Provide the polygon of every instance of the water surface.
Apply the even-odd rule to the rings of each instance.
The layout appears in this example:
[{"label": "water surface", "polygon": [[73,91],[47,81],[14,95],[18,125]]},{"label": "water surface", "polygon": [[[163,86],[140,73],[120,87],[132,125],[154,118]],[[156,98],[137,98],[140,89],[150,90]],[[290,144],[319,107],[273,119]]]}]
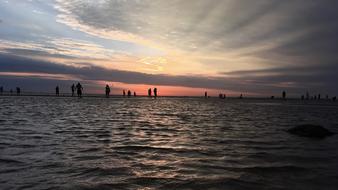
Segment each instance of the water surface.
[{"label": "water surface", "polygon": [[320,140],[294,136],[284,132],[289,128],[303,123],[320,124],[333,131],[338,133],[338,104],[324,101],[312,102],[268,100],[228,100],[193,98],[159,98],[155,100],[146,98],[112,98],[108,99],[96,98],[14,97],[0,97],[0,189],[236,189],[338,189],[338,140],[336,136]]}]

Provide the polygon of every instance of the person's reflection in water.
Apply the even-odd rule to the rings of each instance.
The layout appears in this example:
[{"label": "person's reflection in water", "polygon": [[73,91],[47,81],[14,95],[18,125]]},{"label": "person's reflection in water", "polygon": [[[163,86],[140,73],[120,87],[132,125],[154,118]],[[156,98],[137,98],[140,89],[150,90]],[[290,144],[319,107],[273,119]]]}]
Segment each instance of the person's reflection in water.
[{"label": "person's reflection in water", "polygon": [[107,98],[109,98],[110,92],[110,88],[108,84],[107,84],[105,88],[106,99]]},{"label": "person's reflection in water", "polygon": [[82,93],[83,89],[82,85],[78,82],[78,84],[76,86],[77,92],[77,96],[80,98],[82,98]]}]

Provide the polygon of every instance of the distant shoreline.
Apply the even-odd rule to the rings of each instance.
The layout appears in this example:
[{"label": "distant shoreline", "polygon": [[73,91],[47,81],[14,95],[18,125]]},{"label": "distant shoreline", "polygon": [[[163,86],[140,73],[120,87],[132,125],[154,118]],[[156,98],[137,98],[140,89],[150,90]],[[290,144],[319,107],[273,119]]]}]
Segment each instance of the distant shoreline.
[{"label": "distant shoreline", "polygon": [[[316,99],[303,100],[300,98],[291,97],[286,99],[284,99],[281,97],[277,97],[273,99],[269,97],[243,97],[242,99],[238,98],[240,97],[230,96],[224,99],[220,99],[219,97],[215,96],[211,96],[207,98],[203,96],[159,96],[156,98],[192,98],[205,99],[234,100],[265,100],[278,101],[293,100],[297,100],[307,102],[335,102],[331,99],[326,99],[314,100]],[[73,96],[70,94],[62,94],[58,96],[54,94],[48,93],[21,93],[19,96],[15,93],[11,94],[7,92],[0,94],[0,98],[3,97],[44,97],[65,98],[79,98],[76,94]],[[146,95],[129,96],[131,97],[126,96],[113,94],[108,97],[111,98],[115,98],[113,99],[124,98],[128,99],[139,98],[155,98],[154,96],[150,97]],[[106,99],[107,97],[103,94],[86,94],[81,96],[83,97],[81,98],[102,98]]]}]

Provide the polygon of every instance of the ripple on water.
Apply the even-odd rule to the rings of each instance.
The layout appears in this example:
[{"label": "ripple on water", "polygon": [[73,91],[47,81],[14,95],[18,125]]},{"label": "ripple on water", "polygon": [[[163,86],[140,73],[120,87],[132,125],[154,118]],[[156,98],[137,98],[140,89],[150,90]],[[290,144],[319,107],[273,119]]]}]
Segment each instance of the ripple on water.
[{"label": "ripple on water", "polygon": [[147,98],[127,99],[113,98],[109,99],[91,98],[76,99],[70,98],[36,97],[1,97],[0,122],[0,187],[6,189],[323,189],[335,189],[338,185],[338,155],[337,138],[334,137],[318,141],[314,141],[289,135],[284,130],[301,122],[318,123],[326,126],[336,132],[338,109],[337,103],[330,105],[326,102],[308,105],[298,101],[276,102],[268,100],[228,100],[189,98],[160,98],[156,100]]}]

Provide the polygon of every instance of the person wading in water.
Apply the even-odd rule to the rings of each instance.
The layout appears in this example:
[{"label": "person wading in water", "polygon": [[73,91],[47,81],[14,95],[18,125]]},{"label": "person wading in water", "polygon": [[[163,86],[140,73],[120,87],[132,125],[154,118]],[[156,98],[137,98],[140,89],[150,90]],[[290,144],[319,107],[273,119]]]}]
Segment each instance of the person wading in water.
[{"label": "person wading in water", "polygon": [[77,92],[78,97],[81,98],[82,98],[82,94],[83,88],[81,84],[79,82],[76,86]]}]

